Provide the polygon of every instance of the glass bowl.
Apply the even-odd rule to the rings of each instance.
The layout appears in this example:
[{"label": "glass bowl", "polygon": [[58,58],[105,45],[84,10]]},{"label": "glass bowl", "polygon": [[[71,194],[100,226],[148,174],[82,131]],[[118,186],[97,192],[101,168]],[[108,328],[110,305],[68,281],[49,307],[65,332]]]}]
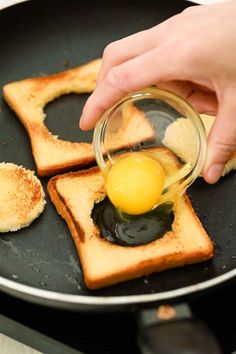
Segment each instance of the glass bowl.
[{"label": "glass bowl", "polygon": [[149,155],[160,162],[167,176],[161,198],[159,204],[170,201],[184,193],[199,175],[202,169],[206,153],[206,136],[204,126],[199,115],[187,101],[180,97],[166,90],[154,88],[150,88],[141,91],[132,93],[126,96],[105,113],[97,123],[94,131],[93,144],[96,159],[97,163],[105,178],[111,167],[118,159],[128,154],[141,152]]}]

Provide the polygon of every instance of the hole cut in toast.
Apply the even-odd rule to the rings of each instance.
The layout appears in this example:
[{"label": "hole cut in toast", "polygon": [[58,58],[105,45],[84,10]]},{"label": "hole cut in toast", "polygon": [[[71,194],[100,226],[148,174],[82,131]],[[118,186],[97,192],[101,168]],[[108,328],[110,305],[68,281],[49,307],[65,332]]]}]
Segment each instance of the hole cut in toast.
[{"label": "hole cut in toast", "polygon": [[[101,288],[156,272],[193,263],[205,261],[213,256],[213,245],[192,207],[187,195],[182,196],[173,203],[174,220],[171,231],[166,232],[163,236],[145,245],[133,246],[123,246],[109,242],[101,236],[99,228],[94,222],[91,216],[95,204],[103,200],[106,196],[103,176],[97,166],[90,169],[76,172],[72,172],[50,178],[48,185],[48,191],[51,199],[57,211],[66,222],[76,245],[82,267],[85,283],[88,288],[93,289]],[[165,148],[161,148],[157,151],[172,163],[173,168],[178,168],[174,155]]]}]

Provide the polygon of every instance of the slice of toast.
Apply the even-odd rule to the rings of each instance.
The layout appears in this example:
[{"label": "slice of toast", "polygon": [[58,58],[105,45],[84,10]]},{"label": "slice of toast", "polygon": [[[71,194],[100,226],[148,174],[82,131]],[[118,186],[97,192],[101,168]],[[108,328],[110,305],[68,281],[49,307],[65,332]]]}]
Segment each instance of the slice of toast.
[{"label": "slice of toast", "polygon": [[213,246],[211,241],[194,211],[186,194],[174,203],[174,221],[172,227],[172,231],[168,232],[162,237],[145,245],[131,247],[121,246],[110,242],[101,237],[99,228],[94,223],[91,216],[94,205],[104,199],[106,195],[103,176],[97,167],[89,169],[77,172],[72,172],[51,178],[48,184],[48,191],[51,199],[60,215],[66,221],[73,238],[78,251],[83,271],[86,286],[91,289],[95,289],[108,286],[155,272],[207,260],[213,255]]},{"label": "slice of toast", "polygon": [[[38,175],[43,176],[53,175],[63,171],[67,171],[95,161],[93,149],[91,143],[65,141],[50,133],[44,122],[45,118],[44,108],[47,103],[62,95],[70,93],[90,93],[94,90],[98,73],[102,61],[98,59],[86,64],[57,74],[41,77],[36,77],[10,83],[3,87],[3,92],[4,98],[25,127],[30,138],[33,156],[36,164]],[[112,139],[112,149],[116,149],[124,147],[130,144],[138,143],[153,136],[153,129],[143,113],[131,104],[125,104],[123,111],[122,127],[119,127],[119,136],[115,130]]]},{"label": "slice of toast", "polygon": [[[194,162],[195,150],[197,147],[195,143],[195,133],[194,128],[189,119],[179,118],[166,129],[165,135],[163,140],[163,144],[171,150],[180,158],[184,161]],[[201,118],[205,128],[206,134],[208,136],[212,126],[216,117],[204,114],[201,114]],[[232,153],[232,154],[229,160],[226,164],[224,169],[222,175],[223,176],[228,173],[232,170],[236,169],[236,151]]]},{"label": "slice of toast", "polygon": [[86,64],[60,73],[42,77],[36,77],[10,83],[3,87],[3,95],[5,100],[16,114],[24,126],[30,138],[33,154],[37,168],[38,174],[42,176],[50,175],[92,162],[94,158],[93,150],[91,144],[80,142],[80,143],[61,140],[56,136],[51,134],[44,123],[45,116],[43,108],[46,104],[56,98],[62,95],[72,93],[91,93],[95,88],[97,76],[101,64],[101,60],[97,59]]}]

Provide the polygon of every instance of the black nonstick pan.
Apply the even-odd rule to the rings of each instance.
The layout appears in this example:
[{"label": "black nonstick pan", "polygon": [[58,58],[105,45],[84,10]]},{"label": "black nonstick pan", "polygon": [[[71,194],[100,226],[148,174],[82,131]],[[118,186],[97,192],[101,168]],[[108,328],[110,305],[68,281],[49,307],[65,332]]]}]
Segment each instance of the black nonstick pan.
[{"label": "black nonstick pan", "polygon": [[[208,262],[171,270],[149,276],[97,291],[89,291],[84,285],[79,259],[72,239],[66,225],[56,212],[48,197],[45,212],[31,226],[16,233],[0,234],[0,287],[3,291],[24,299],[51,306],[82,310],[100,310],[151,305],[172,301],[216,286],[236,276],[236,221],[235,217],[236,211],[235,195],[236,191],[236,180],[235,173],[231,173],[214,186],[207,185],[202,179],[197,180],[188,192],[197,213],[214,242],[215,250],[214,258]],[[35,0],[22,3],[4,10],[0,12],[0,87],[11,81],[58,72],[101,56],[105,46],[110,42],[132,33],[152,26],[181,11],[191,4],[183,1],[160,1],[156,0],[142,1],[137,0],[92,2],[69,0],[58,1],[54,0],[40,1]],[[19,164],[31,169],[35,169],[27,134],[15,115],[1,97],[0,106],[0,160]],[[92,133],[81,132],[78,127],[78,120],[87,95],[71,95],[57,99],[46,106],[46,124],[53,134],[59,135],[61,139],[76,141],[91,141]],[[45,191],[48,179],[41,178]],[[183,307],[181,313],[187,316]]]}]

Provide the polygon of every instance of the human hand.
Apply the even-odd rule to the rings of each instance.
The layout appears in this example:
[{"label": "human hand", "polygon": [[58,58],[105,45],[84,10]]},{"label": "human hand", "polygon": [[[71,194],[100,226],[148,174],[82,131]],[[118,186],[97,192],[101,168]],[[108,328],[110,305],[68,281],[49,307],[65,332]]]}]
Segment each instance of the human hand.
[{"label": "human hand", "polygon": [[194,6],[150,29],[146,30],[112,43],[106,47],[96,89],[86,103],[80,122],[81,129],[92,129],[96,122],[106,110],[128,93],[153,85],[173,91],[185,98],[201,113],[216,114],[217,117],[208,138],[207,158],[204,166],[203,175],[207,182],[214,183],[220,178],[225,164],[236,147],[236,23],[235,19],[236,13],[236,1],[221,4],[202,6]]}]

